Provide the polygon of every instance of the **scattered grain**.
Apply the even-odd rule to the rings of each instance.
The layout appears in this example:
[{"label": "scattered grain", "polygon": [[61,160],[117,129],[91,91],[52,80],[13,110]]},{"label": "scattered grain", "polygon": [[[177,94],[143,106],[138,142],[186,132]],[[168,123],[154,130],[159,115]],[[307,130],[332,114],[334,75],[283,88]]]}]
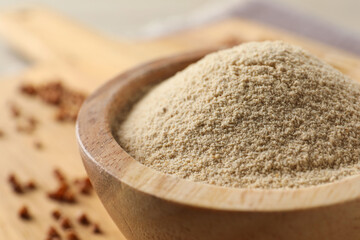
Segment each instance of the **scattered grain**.
[{"label": "scattered grain", "polygon": [[92,191],[92,185],[89,178],[88,177],[84,177],[86,178],[75,179],[74,183],[76,184],[79,189],[79,192],[84,195],[90,195]]},{"label": "scattered grain", "polygon": [[60,82],[55,82],[50,82],[41,86],[37,87],[37,93],[40,98],[45,102],[52,105],[59,105],[61,102],[61,97],[63,93],[64,89],[62,83]]},{"label": "scattered grain", "polygon": [[24,190],[15,174],[13,173],[11,174],[10,174],[8,178],[8,182],[9,182],[11,187],[15,193],[21,194],[24,193]]},{"label": "scattered grain", "polygon": [[48,230],[46,239],[49,240],[56,240],[61,239],[61,236],[58,231],[57,231],[55,227],[51,226]]},{"label": "scattered grain", "polygon": [[53,81],[46,84],[41,85],[37,86],[29,84],[24,84],[20,86],[21,92],[28,95],[37,96],[44,102],[57,107],[57,111],[55,114],[55,119],[63,122],[67,121],[72,122],[76,121],[77,115],[80,108],[82,104],[86,97],[86,95],[80,92],[70,89],[66,87],[59,81]]},{"label": "scattered grain", "polygon": [[56,220],[59,220],[60,219],[62,214],[61,214],[60,210],[56,209],[57,210],[53,210],[51,213],[52,217]]},{"label": "scattered grain", "polygon": [[99,224],[95,224],[97,223],[93,224],[93,226],[92,230],[94,234],[102,234],[103,232],[100,227]]},{"label": "scattered grain", "polygon": [[66,183],[61,183],[59,187],[54,191],[50,192],[48,192],[47,197],[51,199],[59,202],[70,203],[76,203],[76,199],[74,194],[71,191]]},{"label": "scattered grain", "polygon": [[35,87],[31,84],[22,84],[20,87],[20,91],[25,94],[30,95],[36,95],[37,92]]},{"label": "scattered grain", "polygon": [[62,229],[66,230],[67,229],[71,229],[72,227],[72,225],[69,219],[70,218],[63,218],[60,223]]},{"label": "scattered grain", "polygon": [[66,182],[66,178],[63,172],[58,168],[57,168],[53,170],[53,173],[55,177],[60,183],[64,183]]},{"label": "scattered grain", "polygon": [[36,183],[32,180],[28,181],[25,185],[25,188],[28,190],[35,190],[37,187]]},{"label": "scattered grain", "polygon": [[80,224],[86,226],[90,225],[91,222],[90,221],[88,217],[85,213],[81,213],[78,218],[79,225]]},{"label": "scattered grain", "polygon": [[38,140],[35,140],[34,143],[34,147],[39,150],[43,149],[44,147],[44,146],[42,142]]},{"label": "scattered grain", "polygon": [[80,239],[76,233],[75,231],[71,230],[69,231],[67,231],[66,235],[66,239],[69,240],[80,240]]},{"label": "scattered grain", "polygon": [[19,217],[24,220],[31,220],[32,217],[31,216],[27,206],[26,207],[25,205],[21,207],[18,212]]}]

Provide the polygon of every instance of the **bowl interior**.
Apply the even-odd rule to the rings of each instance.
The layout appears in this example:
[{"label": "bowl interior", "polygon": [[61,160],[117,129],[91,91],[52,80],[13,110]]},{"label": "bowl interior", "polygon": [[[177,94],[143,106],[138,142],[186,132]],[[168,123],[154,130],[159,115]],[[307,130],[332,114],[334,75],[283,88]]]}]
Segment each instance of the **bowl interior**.
[{"label": "bowl interior", "polygon": [[337,182],[311,187],[296,189],[282,189],[266,190],[229,188],[193,182],[158,172],[139,163],[122,149],[116,140],[115,134],[116,124],[128,109],[131,104],[143,94],[145,89],[173,75],[210,52],[206,50],[165,58],[142,65],[118,76],[106,84],[89,97],[84,104],[79,114],[77,125],[77,131],[78,141],[82,150],[93,162],[101,167],[102,171],[106,171],[118,179],[120,184],[124,184],[143,192],[166,200],[188,205],[205,208],[242,211],[278,211],[310,208],[340,203],[360,198],[360,176],[352,176]]}]

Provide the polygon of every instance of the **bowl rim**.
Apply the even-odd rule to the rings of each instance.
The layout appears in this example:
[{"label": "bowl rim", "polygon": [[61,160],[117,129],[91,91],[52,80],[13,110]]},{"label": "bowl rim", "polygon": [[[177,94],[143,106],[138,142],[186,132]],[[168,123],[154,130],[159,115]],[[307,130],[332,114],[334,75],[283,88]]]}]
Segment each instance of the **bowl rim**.
[{"label": "bowl rim", "polygon": [[84,103],[79,113],[76,125],[76,136],[80,149],[92,163],[118,180],[119,184],[124,184],[134,190],[171,202],[189,206],[216,210],[235,211],[257,211],[262,212],[300,210],[335,205],[360,199],[360,175],[351,176],[335,182],[314,186],[295,189],[253,189],[224,187],[198,182],[194,182],[157,171],[141,164],[128,154],[117,142],[112,132],[113,122],[111,115],[114,103],[121,95],[125,94],[124,89],[137,83],[139,79],[143,81],[163,71],[171,72],[172,76],[176,71],[172,69],[195,62],[207,54],[214,50],[200,50],[163,58],[140,65],[117,76],[106,83],[91,95]]}]

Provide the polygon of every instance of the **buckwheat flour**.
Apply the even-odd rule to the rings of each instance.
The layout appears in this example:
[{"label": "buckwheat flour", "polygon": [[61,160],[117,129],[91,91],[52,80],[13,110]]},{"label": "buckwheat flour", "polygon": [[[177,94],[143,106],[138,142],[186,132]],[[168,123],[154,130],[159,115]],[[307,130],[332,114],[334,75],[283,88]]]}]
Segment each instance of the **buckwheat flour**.
[{"label": "buckwheat flour", "polygon": [[360,172],[360,85],[327,64],[298,47],[277,41],[275,42],[255,42],[243,44],[236,47],[211,54],[155,87],[136,103],[125,119],[119,126],[118,134],[119,142],[132,156],[143,164],[159,171],[190,180],[230,187],[253,188],[296,188],[331,182]]}]

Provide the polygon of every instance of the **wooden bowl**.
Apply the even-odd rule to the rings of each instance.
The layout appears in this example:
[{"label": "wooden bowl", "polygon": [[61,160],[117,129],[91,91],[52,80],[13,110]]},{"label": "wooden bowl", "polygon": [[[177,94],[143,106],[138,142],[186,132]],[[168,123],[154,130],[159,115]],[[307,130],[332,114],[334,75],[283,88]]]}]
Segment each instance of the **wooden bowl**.
[{"label": "wooden bowl", "polygon": [[199,51],[150,62],[122,74],[106,84],[89,97],[82,107],[77,121],[77,136],[83,161],[92,183],[103,204],[125,237],[130,240],[239,240],[260,239],[309,240],[316,239],[337,240],[341,239],[352,240],[360,240],[360,176],[354,176],[334,183],[300,189],[262,190],[227,188],[201,183],[197,183],[170,176],[149,168],[139,163],[120,147],[113,134],[117,130],[113,129],[116,116],[122,108],[128,107],[130,99],[145,86],[162,81],[204,56],[208,51]]}]

